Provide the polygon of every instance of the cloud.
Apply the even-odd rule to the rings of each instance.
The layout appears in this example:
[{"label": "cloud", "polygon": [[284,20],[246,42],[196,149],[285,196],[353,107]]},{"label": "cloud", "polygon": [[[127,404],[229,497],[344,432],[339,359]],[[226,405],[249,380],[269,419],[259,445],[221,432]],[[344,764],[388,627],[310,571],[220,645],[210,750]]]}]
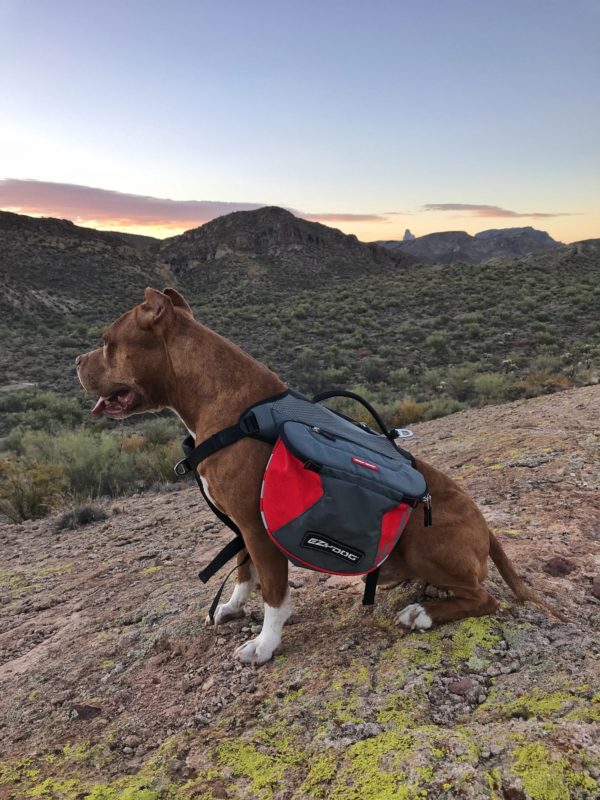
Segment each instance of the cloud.
[{"label": "cloud", "polygon": [[[152,197],[65,183],[46,182],[34,180],[6,179],[0,181],[0,208],[20,213],[67,218],[77,223],[118,228],[141,227],[178,230],[196,227],[222,215],[244,210],[253,210],[263,207],[265,203],[243,203],[197,200],[186,201]],[[385,222],[387,217],[375,214],[319,213],[305,213],[292,209],[288,210],[304,219],[331,222]]]},{"label": "cloud", "polygon": [[446,203],[439,204],[427,204],[422,207],[426,211],[440,211],[445,212],[449,211],[472,212],[466,216],[482,217],[486,218],[491,217],[514,218],[533,218],[540,219],[574,215],[570,213],[518,212],[490,205],[476,204]]},{"label": "cloud", "polygon": [[78,222],[90,222],[126,226],[131,225],[169,228],[194,227],[205,223],[218,216],[236,211],[257,209],[265,205],[253,203],[233,203],[214,201],[184,201],[144,196],[78,185],[27,180],[6,179],[0,181],[0,207],[28,214],[37,214],[66,218]]},{"label": "cloud", "polygon": [[370,214],[334,213],[328,213],[316,214],[310,213],[306,214],[298,211],[294,211],[295,214],[307,220],[317,221],[338,222],[369,222],[374,221],[385,222],[389,221],[382,215]]}]

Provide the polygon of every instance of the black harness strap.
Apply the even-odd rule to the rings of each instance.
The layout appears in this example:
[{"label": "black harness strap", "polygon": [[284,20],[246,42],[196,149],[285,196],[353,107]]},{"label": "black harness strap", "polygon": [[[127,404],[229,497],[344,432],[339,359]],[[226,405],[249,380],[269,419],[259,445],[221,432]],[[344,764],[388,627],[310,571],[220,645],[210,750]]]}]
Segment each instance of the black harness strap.
[{"label": "black harness strap", "polygon": [[203,583],[207,583],[213,575],[221,569],[224,565],[245,548],[245,545],[241,535],[228,542],[228,543],[213,559],[204,569],[199,572],[198,577]]},{"label": "black harness strap", "polygon": [[[222,549],[204,569],[199,572],[198,577],[203,583],[207,583],[224,565],[245,548],[245,544],[240,530],[233,520],[216,506],[208,496],[196,469],[197,465],[211,454],[246,435],[241,430],[239,424],[220,432],[204,442],[197,449],[192,435],[187,436],[181,445],[186,457],[176,465],[175,470],[178,475],[184,475],[192,470],[198,486],[207,504],[218,519],[236,534],[235,538],[227,543]],[[233,572],[240,566],[250,560],[247,553],[242,562],[231,570],[223,581],[212,602],[208,612],[209,620],[214,624],[214,615],[226,583]]]},{"label": "black harness strap", "polygon": [[366,575],[362,604],[366,606],[374,604],[375,596],[378,580],[380,569],[380,567],[378,567]]},{"label": "black harness strap", "polygon": [[191,471],[195,471],[198,465],[204,460],[216,452],[250,435],[250,433],[244,430],[239,423],[215,433],[196,447],[193,437],[190,434],[184,441],[182,446],[187,456],[174,467],[176,474],[182,476]]}]

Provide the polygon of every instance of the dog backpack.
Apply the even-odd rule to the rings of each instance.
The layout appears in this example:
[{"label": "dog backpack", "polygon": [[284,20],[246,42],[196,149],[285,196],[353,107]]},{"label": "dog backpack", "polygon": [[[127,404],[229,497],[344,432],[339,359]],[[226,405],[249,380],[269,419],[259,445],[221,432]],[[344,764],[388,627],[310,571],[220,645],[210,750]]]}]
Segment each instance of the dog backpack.
[{"label": "dog backpack", "polygon": [[[238,424],[224,430],[192,449],[193,439],[183,445],[188,456],[174,468],[179,475],[193,469],[209,455],[243,437],[249,436],[274,444],[263,478],[260,502],[260,511],[267,533],[275,544],[295,565],[326,573],[345,575],[372,574],[369,594],[374,596],[377,570],[389,555],[398,541],[414,507],[421,503],[425,504],[425,525],[431,522],[431,501],[424,476],[416,469],[412,456],[394,444],[397,433],[388,431],[370,405],[357,395],[347,392],[329,392],[310,400],[297,392],[289,391],[253,405],[242,414]],[[317,401],[338,395],[356,399],[368,408],[382,429],[381,434],[322,405]],[[203,492],[214,513],[239,535],[199,576],[205,581],[243,546],[241,534],[232,521],[212,504]]]}]

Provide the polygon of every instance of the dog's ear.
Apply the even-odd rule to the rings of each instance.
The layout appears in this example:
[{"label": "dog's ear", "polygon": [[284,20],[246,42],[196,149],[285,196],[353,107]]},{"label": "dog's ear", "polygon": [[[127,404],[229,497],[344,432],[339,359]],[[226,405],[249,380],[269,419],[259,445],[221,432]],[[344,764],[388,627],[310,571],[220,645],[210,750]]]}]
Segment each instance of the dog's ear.
[{"label": "dog's ear", "polygon": [[191,308],[183,296],[175,289],[167,287],[163,291],[164,294],[168,296],[171,300],[174,307],[179,308],[183,310],[187,313],[193,318],[193,313]]},{"label": "dog's ear", "polygon": [[138,320],[141,327],[147,330],[163,319],[167,317],[169,313],[173,314],[173,305],[171,299],[166,295],[152,288],[148,287],[145,291],[145,302],[139,306]]}]

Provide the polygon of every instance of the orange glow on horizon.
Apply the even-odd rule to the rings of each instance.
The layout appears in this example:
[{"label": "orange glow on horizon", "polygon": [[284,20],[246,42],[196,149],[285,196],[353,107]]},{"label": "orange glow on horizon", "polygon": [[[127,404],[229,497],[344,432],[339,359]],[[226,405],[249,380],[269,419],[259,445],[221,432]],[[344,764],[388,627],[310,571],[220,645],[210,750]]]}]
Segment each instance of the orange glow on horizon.
[{"label": "orange glow on horizon", "polygon": [[[565,243],[600,237],[600,214],[585,214],[543,219],[518,218],[514,219],[498,218],[495,225],[493,215],[462,215],[439,212],[420,212],[411,214],[387,216],[383,213],[374,219],[331,221],[325,213],[322,217],[312,214],[307,216],[310,220],[338,229],[347,234],[354,234],[360,241],[367,242],[382,240],[401,240],[407,228],[417,237],[436,232],[451,231],[465,231],[472,235],[488,228],[505,228],[530,226],[547,231],[556,240]],[[159,220],[148,222],[128,217],[100,219],[74,217],[70,220],[76,225],[105,232],[123,232],[163,239],[175,236],[206,223],[182,222],[178,220]],[[4,207],[5,211],[40,218],[67,218],[55,215],[50,207],[46,213],[31,212],[19,207]]]}]

